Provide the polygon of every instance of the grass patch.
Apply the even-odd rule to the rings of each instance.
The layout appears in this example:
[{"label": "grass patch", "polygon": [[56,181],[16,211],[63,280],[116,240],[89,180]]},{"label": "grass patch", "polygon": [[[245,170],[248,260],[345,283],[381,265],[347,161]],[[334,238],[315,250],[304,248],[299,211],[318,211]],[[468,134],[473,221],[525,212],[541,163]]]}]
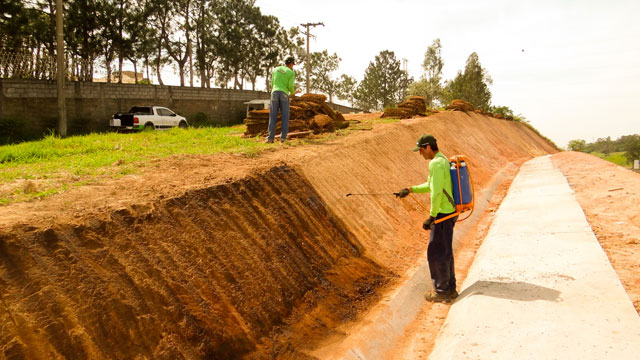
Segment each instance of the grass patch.
[{"label": "grass patch", "polygon": [[[229,153],[241,153],[250,156],[255,156],[262,151],[276,146],[240,136],[244,130],[243,125],[233,127],[174,129],[166,131],[148,131],[127,134],[109,133],[101,133],[63,138],[50,135],[41,140],[17,144],[0,146],[0,204],[45,197],[65,190],[67,185],[89,184],[99,177],[107,176],[114,178],[136,173],[142,164],[150,160],[164,158],[174,155]],[[15,191],[20,185],[10,185],[21,180],[32,180],[38,183],[38,190],[25,195],[22,191]]]},{"label": "grass patch", "polygon": [[593,155],[605,160],[613,163],[623,167],[630,168],[632,167],[632,163],[628,161],[626,157],[624,156],[625,152],[616,152],[606,155],[602,153],[594,152],[590,154]]},{"label": "grass patch", "polygon": [[[230,127],[207,127],[182,129],[176,128],[166,131],[145,131],[127,134],[111,133],[99,133],[61,138],[51,134],[40,140],[0,146],[0,205],[46,197],[73,188],[93,183],[105,178],[115,179],[128,175],[137,173],[144,164],[150,161],[176,155],[212,154],[221,153],[237,153],[252,157],[258,156],[263,151],[274,148],[279,148],[279,144],[269,144],[255,139],[240,137],[245,129],[244,124]],[[309,139],[299,139],[288,142],[288,146],[301,146],[329,141],[337,137],[364,130],[370,130],[375,124],[392,123],[401,120],[385,118],[364,120],[359,123],[352,122],[349,128]],[[28,182],[31,189],[25,190],[25,186]]]},{"label": "grass patch", "polygon": [[244,153],[252,153],[261,151],[268,146],[252,140],[239,137],[243,130],[239,127],[224,127],[226,128],[173,129],[169,131],[152,131],[128,134],[106,133],[61,138],[51,135],[42,140],[12,145],[0,146],[0,181],[13,180],[18,178],[39,179],[60,171],[75,175],[95,175],[100,168],[114,164],[134,164],[139,161],[176,155],[201,154],[212,154],[221,152]]}]

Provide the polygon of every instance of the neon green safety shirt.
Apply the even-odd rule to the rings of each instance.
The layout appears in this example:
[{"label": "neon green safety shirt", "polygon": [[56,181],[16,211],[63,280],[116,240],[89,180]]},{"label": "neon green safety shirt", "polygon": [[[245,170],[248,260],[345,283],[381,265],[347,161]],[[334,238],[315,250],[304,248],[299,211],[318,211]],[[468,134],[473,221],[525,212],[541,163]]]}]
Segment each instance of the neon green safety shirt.
[{"label": "neon green safety shirt", "polygon": [[439,151],[429,163],[429,173],[427,182],[411,187],[412,192],[417,193],[431,193],[431,200],[430,215],[436,217],[438,213],[447,214],[455,212],[455,208],[443,193],[443,187],[451,197],[453,193],[450,169],[450,163],[447,157]]},{"label": "neon green safety shirt", "polygon": [[294,88],[295,72],[287,66],[280,66],[275,68],[272,74],[272,92],[276,91],[280,91],[284,92],[288,95],[290,95],[294,92]]}]

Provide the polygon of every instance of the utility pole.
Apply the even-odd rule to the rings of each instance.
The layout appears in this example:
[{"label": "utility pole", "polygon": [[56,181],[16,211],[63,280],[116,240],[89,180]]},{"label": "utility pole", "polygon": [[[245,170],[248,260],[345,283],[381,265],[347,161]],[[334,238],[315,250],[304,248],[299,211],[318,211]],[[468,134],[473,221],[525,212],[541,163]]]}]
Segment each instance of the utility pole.
[{"label": "utility pole", "polygon": [[[405,73],[405,74],[408,79],[408,59],[404,58],[402,58],[402,69]],[[406,87],[404,87],[403,93],[403,97],[404,99],[407,95],[408,88]]]},{"label": "utility pole", "polygon": [[66,137],[67,133],[66,102],[64,89],[66,73],[63,31],[63,0],[56,0],[56,20],[57,70],[58,114],[58,122],[57,126],[58,134],[62,137]]},{"label": "utility pole", "polygon": [[309,39],[311,36],[316,37],[310,34],[310,27],[320,26],[319,25],[323,26],[325,25],[321,22],[319,23],[310,23],[302,24],[300,25],[306,27],[306,32],[302,32],[307,36],[306,47],[306,92],[310,94],[310,58]]}]

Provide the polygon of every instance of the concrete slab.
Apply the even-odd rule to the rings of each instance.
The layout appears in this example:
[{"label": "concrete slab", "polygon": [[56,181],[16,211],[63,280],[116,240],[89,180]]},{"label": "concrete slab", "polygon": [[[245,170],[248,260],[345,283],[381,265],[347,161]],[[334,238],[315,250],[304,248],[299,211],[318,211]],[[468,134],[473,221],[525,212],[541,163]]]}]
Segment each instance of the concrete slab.
[{"label": "concrete slab", "polygon": [[462,286],[460,296],[452,306],[429,359],[640,359],[640,319],[617,276],[591,229],[566,180],[560,171],[554,168],[548,156],[533,159],[523,165],[498,211],[489,233],[481,246]]}]

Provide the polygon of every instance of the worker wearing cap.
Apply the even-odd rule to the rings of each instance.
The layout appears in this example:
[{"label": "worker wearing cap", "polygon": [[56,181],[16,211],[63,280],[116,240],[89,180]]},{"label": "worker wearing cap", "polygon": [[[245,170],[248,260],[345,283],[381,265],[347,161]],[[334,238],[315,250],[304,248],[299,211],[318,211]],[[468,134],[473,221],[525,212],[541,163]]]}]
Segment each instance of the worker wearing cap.
[{"label": "worker wearing cap", "polygon": [[272,87],[270,107],[270,118],[268,128],[268,134],[267,143],[273,143],[275,136],[276,123],[279,109],[281,113],[281,142],[286,141],[289,123],[289,98],[299,91],[294,91],[295,72],[292,70],[295,63],[294,57],[288,57],[285,61],[285,66],[280,66],[274,69],[272,75]]},{"label": "worker wearing cap", "polygon": [[453,231],[457,216],[435,224],[436,220],[447,216],[455,212],[455,207],[451,196],[453,192],[450,171],[450,164],[448,158],[438,150],[437,141],[433,136],[424,134],[420,137],[413,151],[418,151],[425,160],[429,160],[429,172],[427,182],[422,184],[403,189],[395,194],[402,199],[411,193],[431,193],[430,216],[423,224],[423,229],[430,230],[430,239],[427,254],[434,292],[425,294],[426,299],[432,301],[449,301],[457,296],[452,244],[453,236]]}]

